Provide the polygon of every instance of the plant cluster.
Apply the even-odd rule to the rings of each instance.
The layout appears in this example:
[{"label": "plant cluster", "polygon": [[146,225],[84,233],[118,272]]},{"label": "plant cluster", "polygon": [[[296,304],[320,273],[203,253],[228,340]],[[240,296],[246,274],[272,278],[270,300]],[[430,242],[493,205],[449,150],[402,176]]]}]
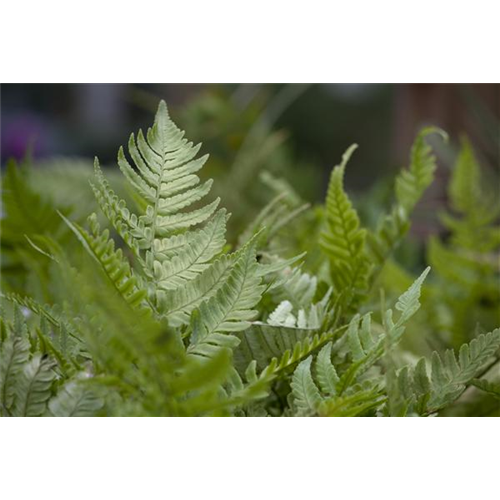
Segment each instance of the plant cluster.
[{"label": "plant cluster", "polygon": [[[219,198],[210,198],[212,183],[197,176],[209,158],[174,124],[162,100],[153,125],[145,134],[139,130],[118,153],[119,176],[102,168],[96,158],[90,180],[94,201],[79,193],[89,177],[87,166],[46,166],[44,172],[51,172],[52,182],[42,181],[27,159],[20,167],[10,162],[2,186],[2,305],[0,324],[0,416],[191,416],[214,415],[251,416],[415,416],[498,413],[500,328],[500,304],[498,252],[500,247],[499,204],[481,181],[481,172],[470,144],[465,140],[448,188],[452,211],[441,215],[450,236],[445,243],[434,237],[428,245],[428,264],[415,277],[393,259],[394,252],[409,233],[411,213],[435,177],[436,159],[427,140],[430,135],[447,136],[438,128],[425,128],[418,134],[411,151],[409,165],[396,176],[394,204],[374,228],[364,226],[344,186],[345,169],[357,146],[350,147],[332,172],[324,206],[310,208],[286,181],[266,172],[262,177],[267,189],[276,195],[230,244],[227,237],[228,214]],[[87,205],[96,208],[85,222]]]}]

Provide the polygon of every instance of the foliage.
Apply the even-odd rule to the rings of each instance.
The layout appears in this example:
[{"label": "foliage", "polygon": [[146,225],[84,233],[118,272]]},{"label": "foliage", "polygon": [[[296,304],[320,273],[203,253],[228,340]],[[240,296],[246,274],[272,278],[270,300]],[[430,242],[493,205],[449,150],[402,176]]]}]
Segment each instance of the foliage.
[{"label": "foliage", "polygon": [[[407,167],[396,177],[394,206],[376,227],[365,226],[344,186],[346,167],[355,146],[349,148],[331,175],[325,207],[310,207],[287,181],[265,171],[260,177],[271,199],[254,218],[238,214],[239,237],[227,237],[228,214],[219,204],[231,187],[222,180],[219,197],[210,198],[213,180],[200,180],[208,155],[199,156],[201,146],[188,141],[171,119],[165,103],[160,102],[152,128],[131,135],[127,147],[118,149],[119,178],[95,160],[90,189],[101,212],[85,218],[79,197],[75,203],[57,189],[57,182],[75,186],[88,179],[88,166],[67,177],[60,168],[53,184],[45,180],[38,184],[30,167],[10,164],[3,180],[2,307],[0,328],[0,412],[2,416],[84,416],[88,415],[187,416],[215,415],[254,416],[422,416],[453,413],[471,391],[485,398],[498,399],[498,383],[490,375],[498,366],[500,331],[486,315],[488,333],[470,327],[464,318],[444,335],[441,310],[448,309],[453,320],[457,307],[498,300],[491,271],[499,272],[493,257],[499,246],[497,212],[481,184],[479,168],[469,144],[465,142],[450,184],[451,214],[441,217],[452,234],[447,244],[433,238],[429,246],[429,266],[415,279],[394,260],[395,251],[409,230],[411,212],[435,177],[436,161],[426,137],[441,130],[429,127],[418,134]],[[417,350],[405,351],[406,340],[420,327],[434,331],[437,351],[416,361]],[[235,186],[229,197],[236,199],[255,170],[245,167],[248,157],[230,176]]]}]

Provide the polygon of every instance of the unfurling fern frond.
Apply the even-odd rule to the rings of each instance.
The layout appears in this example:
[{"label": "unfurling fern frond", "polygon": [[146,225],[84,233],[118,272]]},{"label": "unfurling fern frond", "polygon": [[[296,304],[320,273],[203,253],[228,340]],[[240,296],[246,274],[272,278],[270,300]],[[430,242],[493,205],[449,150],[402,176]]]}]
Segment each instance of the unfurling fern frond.
[{"label": "unfurling fern frond", "polygon": [[327,195],[325,215],[327,227],[321,234],[320,245],[327,256],[330,264],[330,274],[336,295],[343,296],[343,302],[348,306],[367,290],[370,264],[365,252],[365,244],[366,230],[361,228],[358,215],[344,189],[343,182],[346,164],[357,146],[353,144],[343,155],[341,164],[335,167],[332,172]]},{"label": "unfurling fern frond", "polygon": [[457,359],[453,350],[447,350],[442,358],[436,351],[432,354],[430,376],[423,357],[414,368],[408,367],[403,368],[398,374],[398,384],[402,393],[419,414],[429,414],[434,413],[456,400],[484,367],[489,362],[500,347],[500,328],[489,333],[480,335],[469,343],[461,346]]}]

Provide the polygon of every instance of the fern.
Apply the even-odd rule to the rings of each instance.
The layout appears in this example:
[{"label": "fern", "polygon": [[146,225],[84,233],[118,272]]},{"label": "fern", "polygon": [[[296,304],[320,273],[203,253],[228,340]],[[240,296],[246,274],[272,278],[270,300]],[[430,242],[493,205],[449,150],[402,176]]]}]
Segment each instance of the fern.
[{"label": "fern", "polygon": [[312,361],[312,357],[310,357],[300,363],[294,373],[292,378],[291,385],[294,396],[294,402],[299,412],[306,412],[316,409],[322,401],[321,395],[312,377],[310,369]]},{"label": "fern", "polygon": [[47,403],[51,396],[51,387],[56,376],[53,370],[54,366],[54,361],[49,358],[36,354],[29,362],[25,364],[19,377],[19,381],[17,385],[16,402],[13,412],[15,416],[39,416],[43,414],[46,408]]},{"label": "fern", "polygon": [[61,214],[61,216],[83,245],[86,250],[102,268],[120,295],[124,298],[126,302],[135,307],[139,307],[143,302],[146,296],[146,291],[141,288],[128,263],[125,259],[121,249],[115,250],[115,243],[109,236],[109,232],[106,228],[102,233],[95,214],[88,218],[92,232],[89,232],[77,224],[70,221]]},{"label": "fern", "polygon": [[406,367],[402,369],[398,376],[398,380],[404,394],[412,401],[418,413],[423,414],[431,414],[450,404],[458,398],[500,347],[500,328],[487,334],[482,334],[468,344],[462,345],[457,358],[452,350],[445,351],[443,358],[435,351],[432,356],[430,376],[423,357],[414,368]]},{"label": "fern", "polygon": [[464,138],[452,175],[448,192],[452,212],[441,213],[441,219],[451,234],[445,243],[433,236],[427,247],[427,259],[435,270],[437,278],[436,286],[428,305],[431,310],[444,310],[448,321],[442,326],[438,325],[444,338],[449,338],[452,346],[458,349],[463,342],[471,340],[473,331],[479,322],[486,331],[496,328],[500,321],[500,291],[498,285],[500,270],[498,259],[498,251],[500,247],[500,229],[498,225],[499,206],[493,192],[484,182],[479,164],[469,141]]},{"label": "fern", "polygon": [[398,343],[404,330],[404,325],[420,306],[419,301],[421,286],[430,269],[426,269],[422,274],[398,300],[395,307],[401,314],[395,325],[392,320],[392,309],[386,312],[386,332],[375,339],[372,334],[371,317],[368,313],[361,319],[357,314],[351,321],[345,335],[351,361],[341,374],[331,362],[333,345],[331,342],[325,345],[318,354],[315,362],[316,382],[311,370],[313,357],[310,356],[299,364],[294,373],[291,386],[295,406],[299,413],[315,413],[329,415],[357,415],[380,408],[384,401],[376,380],[368,380],[366,385],[356,385],[364,374],[385,354]]},{"label": "fern", "polygon": [[439,133],[445,141],[448,136],[441,130],[435,127],[426,127],[419,133],[411,151],[410,158],[410,165],[408,169],[402,171],[400,175],[396,180],[396,197],[400,205],[408,212],[414,207],[421,197],[426,188],[430,185],[433,180],[436,167],[435,157],[432,154],[432,149],[425,141],[426,136],[433,133]]},{"label": "fern", "polygon": [[500,384],[481,379],[472,379],[471,382],[472,385],[483,391],[487,394],[490,395],[497,400],[500,400]]},{"label": "fern", "polygon": [[357,145],[353,145],[343,155],[341,164],[335,167],[332,172],[326,200],[326,216],[327,228],[322,232],[320,243],[322,248],[329,259],[330,265],[330,275],[337,295],[343,295],[343,302],[348,305],[357,300],[367,289],[370,264],[365,252],[365,244],[366,230],[361,228],[359,218],[343,187],[344,172],[346,165]]},{"label": "fern", "polygon": [[430,147],[426,142],[427,136],[431,134],[439,134],[444,140],[448,140],[445,132],[435,127],[428,127],[421,130],[415,140],[411,150],[409,167],[401,171],[395,181],[396,201],[390,213],[382,218],[375,232],[370,231],[367,236],[367,246],[370,257],[378,270],[383,265],[391,254],[398,246],[410,228],[410,216],[415,206],[433,180],[436,167],[436,160]]},{"label": "fern", "polygon": [[240,256],[230,273],[226,282],[210,300],[202,303],[199,309],[200,317],[204,318],[203,323],[199,324],[194,328],[188,353],[203,355],[210,355],[212,345],[228,344],[227,333],[239,331],[247,329],[250,325],[249,321],[254,318],[257,312],[252,309],[259,301],[264,288],[260,283],[262,279],[256,274],[257,264],[255,257],[255,244],[252,240],[242,251]]},{"label": "fern", "polygon": [[452,233],[452,242],[458,247],[472,252],[485,253],[490,252],[500,245],[500,228],[495,224],[500,213],[500,205],[496,199],[496,193],[484,186],[479,165],[476,159],[472,146],[465,137],[462,142],[462,147],[455,166],[449,186],[449,196],[451,207],[455,213],[460,215],[460,219],[448,213],[443,213],[441,217],[442,221]]},{"label": "fern", "polygon": [[302,348],[308,348],[313,340],[322,337],[317,335],[324,329],[324,324],[327,317],[327,306],[329,299],[329,293],[320,302],[313,304],[306,310],[300,309],[296,317],[292,314],[293,306],[289,301],[282,301],[269,316],[267,323],[259,322],[253,322],[250,328],[239,333],[240,343],[235,351],[235,365],[241,372],[254,360],[257,367],[263,370],[270,364],[288,354],[300,352]]},{"label": "fern", "polygon": [[[92,256],[96,259],[124,299],[135,307],[146,300],[142,287],[147,288],[147,300],[157,316],[167,319],[174,326],[190,325],[193,333],[188,353],[199,355],[213,355],[217,347],[235,345],[237,339],[226,334],[247,328],[255,313],[252,308],[259,300],[263,289],[260,276],[275,270],[257,266],[254,242],[243,249],[230,255],[221,253],[224,247],[227,216],[224,208],[216,212],[220,199],[199,208],[191,208],[209,193],[213,181],[202,183],[196,174],[204,165],[208,156],[195,159],[200,148],[183,138],[184,134],[171,121],[165,103],[161,101],[154,124],[145,136],[140,132],[131,136],[127,147],[136,169],[129,164],[122,147],[118,154],[118,163],[130,186],[143,200],[144,213],[135,213],[114,193],[96,161],[96,177],[92,187],[103,211],[117,232],[131,249],[141,272],[137,278],[123,257],[120,249],[116,250],[106,231],[101,234],[94,215],[90,220],[91,233],[71,222],[66,221]],[[197,309],[202,313],[192,318]]]},{"label": "fern", "polygon": [[225,242],[223,237],[225,220],[224,212],[219,213],[214,222],[203,230],[193,231],[192,227],[209,220],[219,204],[219,199],[200,208],[188,210],[191,206],[204,198],[210,191],[212,180],[200,185],[200,180],[196,173],[202,168],[208,157],[204,156],[199,159],[194,159],[200,148],[183,138],[184,133],[178,129],[170,119],[165,103],[161,101],[153,127],[147,131],[147,139],[140,130],[137,136],[131,135],[128,145],[130,155],[137,170],[132,167],[126,157],[124,149],[120,148],[118,155],[118,164],[132,189],[143,198],[146,210],[142,215],[131,212],[124,201],[118,198],[109,185],[96,160],[96,177],[93,188],[103,211],[125,242],[140,259],[142,270],[148,281],[148,287],[157,307],[162,307],[164,303],[161,298],[164,290],[176,289],[187,285],[199,276],[207,267],[212,258],[221,251]]},{"label": "fern", "polygon": [[[209,156],[199,156],[201,146],[189,142],[171,119],[163,100],[149,131],[131,136],[127,148],[119,148],[116,172],[106,170],[95,160],[91,189],[102,214],[91,214],[84,224],[84,206],[71,212],[71,197],[55,193],[47,177],[38,187],[27,170],[9,168],[2,196],[6,212],[7,239],[2,239],[2,251],[7,250],[7,266],[2,261],[2,300],[0,304],[0,415],[5,416],[92,416],[96,415],[173,416],[317,416],[446,415],[466,406],[461,395],[473,385],[472,396],[490,402],[498,396],[498,383],[481,378],[497,367],[500,330],[478,335],[483,325],[499,324],[486,315],[498,301],[496,252],[498,211],[481,180],[479,166],[468,142],[464,144],[448,191],[453,212],[442,217],[452,236],[446,244],[431,238],[428,256],[436,272],[422,293],[429,267],[416,280],[389,258],[410,227],[410,215],[433,179],[437,164],[427,140],[430,133],[445,134],[432,127],[419,132],[412,149],[409,166],[396,177],[396,201],[374,232],[365,229],[344,187],[345,168],[356,146],[349,148],[332,172],[325,206],[309,208],[286,181],[265,173],[261,176],[275,197],[258,213],[238,188],[248,183],[252,155],[250,149],[234,171],[216,189],[231,187],[229,206],[236,208],[236,224],[217,199],[209,198],[213,183],[200,177]],[[456,352],[439,346],[461,345],[459,333],[468,328],[467,343]],[[87,165],[67,183],[72,186],[88,178]],[[275,133],[265,144],[276,148],[283,136]],[[414,361],[428,350],[426,339],[437,350],[429,357]],[[230,233],[245,220],[250,222],[242,235]],[[375,286],[380,287],[381,311],[377,312]],[[423,301],[425,312],[413,320]],[[258,161],[270,152],[257,151]],[[469,325],[481,324],[472,335]],[[65,183],[62,171],[56,177]]]},{"label": "fern", "polygon": [[20,335],[18,336],[11,335],[5,342],[2,342],[0,354],[0,401],[3,415],[12,405],[15,394],[16,381],[19,374],[22,370],[29,357],[29,344],[28,339]]},{"label": "fern", "polygon": [[82,417],[93,416],[102,408],[103,404],[102,400],[98,398],[94,391],[90,387],[76,381],[69,381],[60,389],[58,394],[50,400],[48,406],[51,414],[56,417]]}]

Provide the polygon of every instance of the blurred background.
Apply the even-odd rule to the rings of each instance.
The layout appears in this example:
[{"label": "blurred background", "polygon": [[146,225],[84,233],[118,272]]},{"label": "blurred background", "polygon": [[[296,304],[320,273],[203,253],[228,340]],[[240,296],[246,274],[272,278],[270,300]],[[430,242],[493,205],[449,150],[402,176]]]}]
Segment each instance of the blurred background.
[{"label": "blurred background", "polygon": [[465,132],[488,163],[498,165],[498,140],[500,109],[500,85],[430,84],[426,85],[386,84],[256,85],[187,85],[182,84],[126,85],[115,84],[1,85],[1,164],[10,156],[21,158],[30,143],[36,158],[64,155],[91,157],[97,155],[105,162],[114,162],[117,143],[124,142],[132,130],[147,126],[160,98],[167,100],[172,115],[190,134],[199,133],[207,145],[219,141],[229,149],[238,150],[252,126],[258,124],[284,131],[294,157],[328,172],[345,148],[353,142],[360,143],[358,167],[368,174],[350,179],[361,187],[369,185],[374,177],[406,162],[407,154],[415,133],[422,125],[433,124],[445,129],[452,138]]},{"label": "blurred background", "polygon": [[[233,228],[254,213],[264,200],[259,198],[260,188],[254,186],[264,170],[287,180],[304,200],[314,203],[323,200],[330,171],[350,144],[357,142],[360,147],[349,164],[346,182],[365,218],[373,217],[375,199],[381,202],[392,192],[390,182],[402,166],[407,165],[410,147],[417,131],[424,125],[436,125],[448,132],[451,141],[446,145],[437,139],[435,144],[440,166],[437,179],[415,215],[413,234],[424,236],[436,231],[435,214],[444,201],[447,180],[461,134],[466,134],[474,146],[479,159],[493,182],[498,182],[499,155],[500,85],[431,84],[427,85],[385,84],[306,84],[284,85],[226,84],[222,85],[147,84],[17,85],[1,86],[1,162],[3,167],[8,158],[22,159],[29,147],[36,167],[42,169],[49,159],[60,157],[91,159],[96,155],[107,166],[114,166],[118,147],[126,142],[130,133],[150,124],[160,98],[166,99],[173,118],[192,141],[205,143],[202,150],[211,154],[205,175],[216,178],[226,205],[233,213]],[[68,169],[76,163],[67,162]],[[371,208],[365,207],[367,198]]]}]

